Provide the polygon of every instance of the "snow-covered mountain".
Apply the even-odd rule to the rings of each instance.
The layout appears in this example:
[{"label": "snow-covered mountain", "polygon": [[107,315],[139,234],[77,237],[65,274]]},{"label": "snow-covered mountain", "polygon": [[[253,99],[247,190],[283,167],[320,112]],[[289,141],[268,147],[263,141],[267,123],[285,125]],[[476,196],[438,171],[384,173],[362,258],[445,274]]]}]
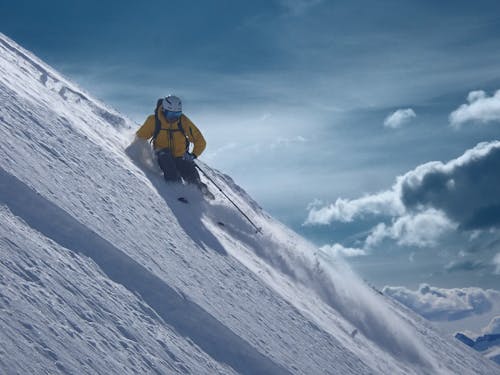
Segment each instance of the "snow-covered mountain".
[{"label": "snow-covered mountain", "polygon": [[482,335],[474,339],[469,338],[466,334],[462,333],[456,333],[455,337],[462,342],[480,352],[484,353],[485,357],[489,358],[499,364],[500,364],[500,334],[488,334]]},{"label": "snow-covered mountain", "polygon": [[491,320],[488,326],[484,328],[482,334],[480,335],[472,333],[464,333],[460,332],[455,334],[455,337],[467,345],[482,353],[485,357],[494,361],[500,365],[500,316],[497,316]]},{"label": "snow-covered mountain", "polygon": [[[262,230],[259,234],[212,185],[217,200],[206,202],[190,187],[166,186],[150,157],[147,144],[135,143],[129,148],[136,125],[87,94],[4,35],[0,37],[0,374],[234,374],[500,374],[499,367],[462,343],[442,337],[425,320],[365,285],[342,261],[320,250],[266,214],[231,178],[200,163],[201,167]],[[189,205],[177,201],[178,194],[188,195]]]}]

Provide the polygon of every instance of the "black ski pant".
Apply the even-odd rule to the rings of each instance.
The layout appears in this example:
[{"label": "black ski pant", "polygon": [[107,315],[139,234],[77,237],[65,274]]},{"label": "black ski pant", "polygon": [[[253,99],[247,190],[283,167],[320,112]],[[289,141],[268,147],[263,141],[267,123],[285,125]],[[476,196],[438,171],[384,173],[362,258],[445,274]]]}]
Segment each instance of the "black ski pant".
[{"label": "black ski pant", "polygon": [[183,178],[187,183],[191,183],[201,187],[202,183],[194,162],[185,160],[181,157],[174,157],[169,150],[160,150],[157,154],[158,163],[164,174],[164,179],[169,182],[181,182]]}]

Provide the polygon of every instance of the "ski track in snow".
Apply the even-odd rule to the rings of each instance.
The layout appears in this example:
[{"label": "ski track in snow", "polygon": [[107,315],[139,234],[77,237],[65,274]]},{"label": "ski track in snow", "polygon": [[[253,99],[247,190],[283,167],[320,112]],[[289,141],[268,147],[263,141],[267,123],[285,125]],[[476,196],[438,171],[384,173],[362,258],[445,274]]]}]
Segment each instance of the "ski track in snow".
[{"label": "ski track in snow", "polygon": [[[206,203],[195,189],[165,184],[145,142],[131,142],[134,124],[86,93],[0,33],[0,251],[0,373],[99,373],[288,374],[499,374],[498,367],[460,343],[440,336],[421,318],[367,287],[341,260],[329,258],[299,236],[270,217],[226,175],[199,164],[264,231],[260,234],[211,186],[217,200]],[[181,193],[189,199],[188,205],[176,201]]]}]

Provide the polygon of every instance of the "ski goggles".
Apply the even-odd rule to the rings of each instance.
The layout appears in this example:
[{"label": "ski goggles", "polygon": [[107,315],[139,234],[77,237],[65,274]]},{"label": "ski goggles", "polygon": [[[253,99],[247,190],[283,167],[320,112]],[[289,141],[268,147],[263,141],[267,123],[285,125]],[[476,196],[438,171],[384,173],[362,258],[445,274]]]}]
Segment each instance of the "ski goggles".
[{"label": "ski goggles", "polygon": [[166,110],[168,111],[164,111],[164,113],[167,119],[175,119],[179,118],[182,115],[182,111],[170,111]]}]

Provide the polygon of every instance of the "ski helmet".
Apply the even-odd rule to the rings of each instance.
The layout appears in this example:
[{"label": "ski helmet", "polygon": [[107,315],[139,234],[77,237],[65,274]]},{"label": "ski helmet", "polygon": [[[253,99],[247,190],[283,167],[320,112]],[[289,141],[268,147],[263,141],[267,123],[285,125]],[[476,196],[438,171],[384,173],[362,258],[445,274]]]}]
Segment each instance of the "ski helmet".
[{"label": "ski helmet", "polygon": [[171,112],[181,112],[182,110],[182,104],[181,99],[176,96],[172,95],[170,95],[163,99],[162,104],[163,110],[165,110]]}]

